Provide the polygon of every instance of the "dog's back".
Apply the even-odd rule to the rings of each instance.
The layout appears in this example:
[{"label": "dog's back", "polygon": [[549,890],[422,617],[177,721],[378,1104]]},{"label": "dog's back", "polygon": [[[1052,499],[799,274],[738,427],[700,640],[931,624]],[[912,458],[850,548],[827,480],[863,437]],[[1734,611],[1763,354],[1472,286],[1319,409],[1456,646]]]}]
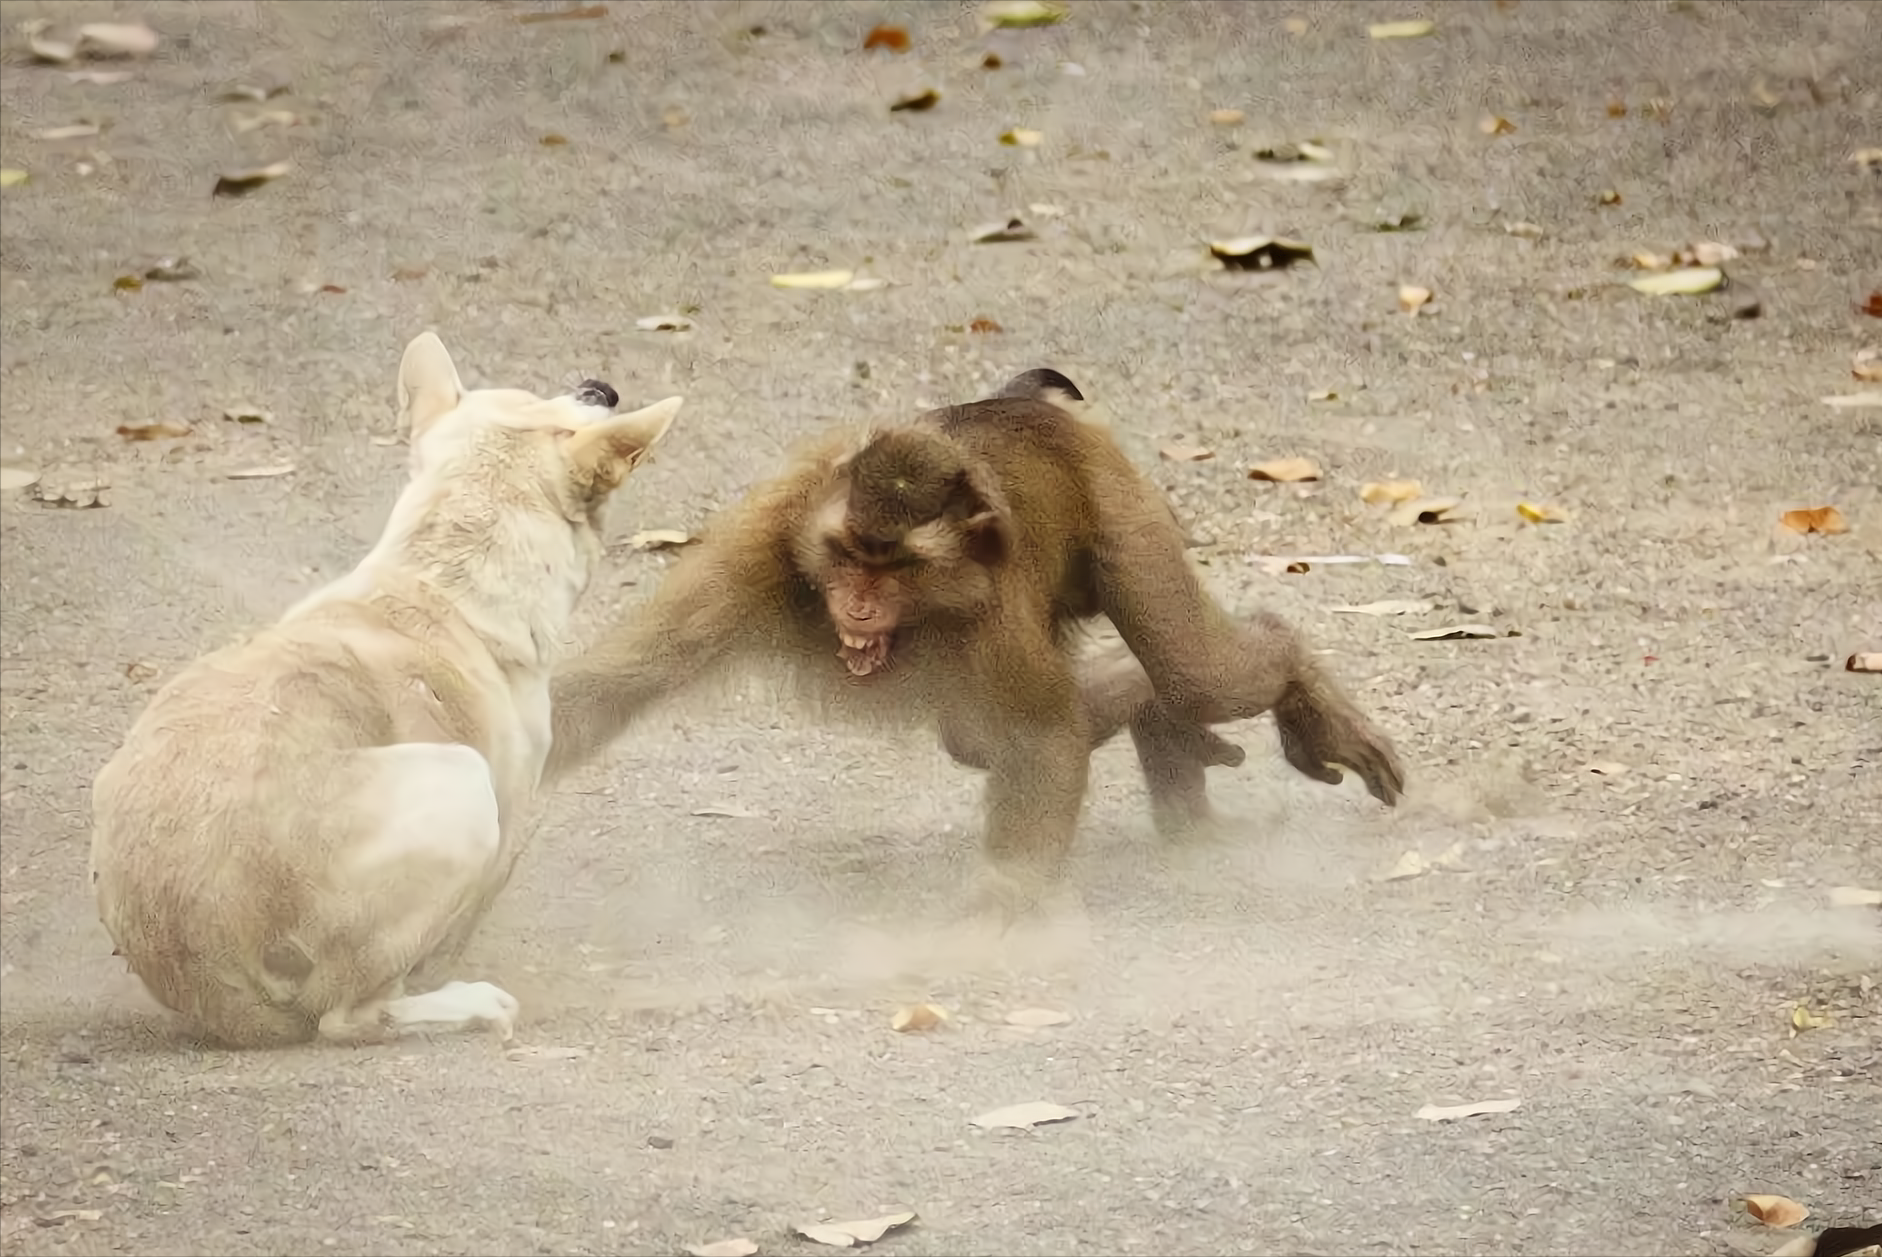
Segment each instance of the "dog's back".
[{"label": "dog's back", "polygon": [[231,1043],[254,1045],[303,1040],[333,1000],[314,963],[372,924],[326,874],[359,836],[376,769],[374,750],[409,743],[477,745],[485,739],[457,669],[398,633],[368,608],[341,604],[321,614],[284,623],[196,661],[163,687],[93,783],[94,863],[110,871],[96,887],[101,919],[130,966],[160,1000]]}]

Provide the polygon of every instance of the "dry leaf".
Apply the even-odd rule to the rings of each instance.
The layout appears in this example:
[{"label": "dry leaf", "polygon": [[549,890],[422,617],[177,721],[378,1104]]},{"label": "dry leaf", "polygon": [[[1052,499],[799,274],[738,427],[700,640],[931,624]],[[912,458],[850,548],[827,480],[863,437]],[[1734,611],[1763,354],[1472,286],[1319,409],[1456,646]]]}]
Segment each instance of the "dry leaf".
[{"label": "dry leaf", "polygon": [[49,142],[55,142],[94,137],[101,133],[101,128],[95,123],[79,123],[45,129],[34,133],[34,139]]},{"label": "dry leaf", "polygon": [[1421,230],[1423,226],[1423,215],[1415,211],[1402,211],[1380,217],[1373,225],[1373,230],[1380,233],[1392,233]]},{"label": "dry leaf", "polygon": [[1827,396],[1820,399],[1821,403],[1842,409],[1849,409],[1882,407],[1882,391],[1873,391],[1849,395]]},{"label": "dry leaf", "polygon": [[1243,110],[1231,108],[1221,108],[1210,111],[1209,120],[1212,124],[1220,126],[1233,126],[1241,124],[1246,117]]},{"label": "dry leaf", "polygon": [[1250,466],[1247,475],[1250,480],[1291,483],[1297,482],[1316,481],[1321,478],[1321,469],[1313,460],[1305,458],[1288,458],[1268,461]]},{"label": "dry leaf", "polygon": [[636,329],[645,331],[681,332],[691,330],[694,325],[686,316],[675,314],[642,317],[636,320]]},{"label": "dry leaf", "polygon": [[1623,202],[1623,196],[1618,190],[1606,189],[1597,194],[1597,203],[1604,207],[1620,206]]},{"label": "dry leaf", "polygon": [[1435,604],[1427,601],[1398,599],[1377,601],[1366,604],[1334,607],[1330,609],[1335,613],[1358,614],[1378,616],[1390,616],[1427,613],[1435,609]]},{"label": "dry leaf", "polygon": [[1852,359],[1852,375],[1858,380],[1868,382],[1882,382],[1882,349],[1867,348],[1857,352]]},{"label": "dry leaf", "polygon": [[873,27],[866,35],[862,46],[865,51],[885,49],[898,54],[907,52],[911,46],[910,37],[904,28],[885,24]]},{"label": "dry leaf", "polygon": [[185,257],[166,257],[154,263],[143,272],[143,279],[155,282],[184,282],[200,278],[201,272]]},{"label": "dry leaf", "polygon": [[1317,403],[1335,401],[1339,399],[1337,391],[1330,389],[1320,389],[1307,393],[1306,400],[1311,403]]},{"label": "dry leaf", "polygon": [[980,9],[980,20],[983,26],[990,29],[1000,28],[1015,29],[1054,24],[1063,20],[1069,11],[1065,5],[1054,3],[1046,3],[1041,0],[991,0]]},{"label": "dry leaf", "polygon": [[1419,481],[1402,479],[1382,482],[1370,482],[1363,484],[1359,492],[1360,499],[1367,504],[1395,504],[1417,500],[1422,495],[1422,487]]},{"label": "dry leaf", "polygon": [[1805,1219],[1809,1214],[1808,1208],[1787,1197],[1776,1195],[1747,1195],[1744,1200],[1748,1214],[1754,1219],[1768,1226],[1783,1228],[1793,1227]]},{"label": "dry leaf", "polygon": [[1846,661],[1845,670],[1852,672],[1882,672],[1882,652],[1862,652],[1850,655]]},{"label": "dry leaf", "polygon": [[939,92],[931,87],[921,91],[899,97],[889,106],[890,112],[925,112],[937,105],[941,98]]},{"label": "dry leaf", "polygon": [[272,83],[264,85],[238,84],[227,89],[219,95],[218,100],[225,103],[248,102],[261,103],[292,90],[287,83]]},{"label": "dry leaf", "polygon": [[949,1019],[949,1014],[941,1006],[930,1003],[924,1003],[904,1007],[894,1013],[890,1022],[891,1029],[898,1033],[923,1032],[937,1028]]},{"label": "dry leaf", "polygon": [[534,24],[559,21],[599,19],[607,14],[607,7],[601,3],[586,6],[556,11],[526,13],[518,16],[516,20],[521,24]]},{"label": "dry leaf", "polygon": [[1492,639],[1503,636],[1494,626],[1478,623],[1470,623],[1422,630],[1414,632],[1409,635],[1412,640],[1423,641],[1473,639]]},{"label": "dry leaf", "polygon": [[1483,118],[1479,124],[1479,130],[1486,135],[1494,136],[1514,133],[1517,129],[1515,125],[1506,118],[1494,115],[1490,115]]},{"label": "dry leaf", "polygon": [[46,37],[40,34],[48,25],[42,20],[36,20],[21,24],[20,30],[26,34],[29,51],[38,60],[54,64],[66,64],[76,59],[77,51],[75,43]]},{"label": "dry leaf", "polygon": [[558,133],[546,133],[539,138],[539,144],[544,147],[560,147],[569,145],[567,137]]},{"label": "dry leaf", "polygon": [[222,410],[222,419],[243,424],[264,424],[272,422],[272,413],[255,405],[243,403],[231,406]]},{"label": "dry leaf", "polygon": [[1455,497],[1428,497],[1402,501],[1388,516],[1389,521],[1397,526],[1432,525],[1459,522],[1463,517],[1462,500]]},{"label": "dry leaf", "polygon": [[1554,507],[1536,504],[1524,501],[1517,504],[1516,510],[1520,517],[1532,524],[1555,523],[1566,522],[1566,516]]},{"label": "dry leaf", "polygon": [[1081,1114],[1076,1110],[1045,1101],[1035,1101],[1007,1106],[982,1114],[970,1120],[970,1124],[983,1129],[1013,1128],[1018,1129],[1030,1129],[1040,1124],[1054,1123],[1078,1118]]},{"label": "dry leaf", "polygon": [[519,1063],[541,1063],[582,1059],[589,1054],[587,1048],[567,1046],[546,1046],[528,1045],[507,1049],[504,1054],[506,1060]]},{"label": "dry leaf", "polygon": [[95,509],[109,506],[109,479],[94,476],[58,483],[38,479],[26,485],[29,497],[48,507],[67,509]]},{"label": "dry leaf", "polygon": [[1028,1008],[1007,1013],[1004,1020],[1011,1025],[1027,1028],[1044,1028],[1066,1024],[1071,1021],[1071,1016],[1063,1012],[1040,1008]]},{"label": "dry leaf", "polygon": [[294,111],[282,109],[272,109],[238,117],[233,121],[233,129],[238,133],[247,133],[269,126],[290,127],[300,125],[300,117]]},{"label": "dry leaf", "polygon": [[1675,262],[1683,266],[1706,267],[1716,267],[1724,262],[1739,259],[1740,251],[1732,245],[1716,241],[1702,241],[1677,251],[1674,256]]},{"label": "dry leaf", "polygon": [[1434,295],[1430,289],[1417,286],[1405,285],[1398,288],[1398,302],[1400,310],[1409,315],[1415,315],[1419,309],[1431,301]]},{"label": "dry leaf", "polygon": [[0,492],[10,492],[27,488],[37,483],[40,477],[39,471],[30,467],[4,466],[0,468]]},{"label": "dry leaf", "polygon": [[135,57],[148,56],[158,48],[162,39],[154,30],[141,23],[89,23],[78,28],[76,45],[78,53],[101,57]]},{"label": "dry leaf", "polygon": [[1044,137],[1042,132],[1023,128],[1013,128],[999,135],[999,142],[1003,145],[1021,147],[1038,147],[1042,142]]},{"label": "dry leaf", "polygon": [[129,81],[135,76],[128,71],[98,70],[81,70],[66,73],[67,81],[77,84],[88,83],[98,85],[113,85]]},{"label": "dry leaf", "polygon": [[821,272],[793,273],[774,275],[769,279],[772,286],[784,289],[809,289],[828,290],[848,287],[855,278],[854,272],[849,270],[830,270]]},{"label": "dry leaf", "polygon": [[291,474],[297,469],[293,463],[278,463],[276,464],[257,466],[228,472],[225,477],[232,480],[242,480],[275,478]]},{"label": "dry leaf", "polygon": [[31,177],[27,171],[15,168],[0,169],[0,188],[16,186],[28,182]]},{"label": "dry leaf", "polygon": [[1672,255],[1654,253],[1650,251],[1635,251],[1620,261],[1620,265],[1643,271],[1664,271],[1675,265]]},{"label": "dry leaf", "polygon": [[1388,882],[1414,879],[1431,871],[1434,866],[1418,851],[1412,850],[1404,853],[1389,871],[1379,877],[1380,881]]},{"label": "dry leaf", "polygon": [[971,321],[967,326],[967,332],[975,334],[992,334],[1004,332],[1004,328],[997,322],[989,318],[979,317]]},{"label": "dry leaf", "polygon": [[1865,168],[1882,168],[1882,147],[1867,147],[1853,152],[1848,159],[1850,163]]},{"label": "dry leaf", "polygon": [[1313,163],[1325,164],[1335,162],[1335,155],[1332,149],[1316,141],[1307,140],[1296,143],[1285,143],[1255,150],[1253,154],[1255,160],[1273,164]]},{"label": "dry leaf", "polygon": [[889,1231],[906,1225],[918,1216],[911,1211],[864,1220],[807,1224],[795,1224],[792,1229],[795,1233],[821,1244],[844,1247],[873,1243]]},{"label": "dry leaf", "polygon": [[[1770,1257],[1816,1257],[1817,1249],[1817,1237],[1808,1233],[1799,1233],[1771,1251]],[[1878,1257],[1873,1245],[1868,1252],[1868,1257]],[[1861,1254],[1853,1254],[1849,1257],[1861,1257]]]},{"label": "dry leaf", "polygon": [[1504,1099],[1479,1102],[1447,1107],[1428,1105],[1422,1107],[1415,1115],[1419,1119],[1434,1121],[1446,1121],[1481,1115],[1509,1113],[1520,1107],[1521,1101],[1517,1099]]},{"label": "dry leaf", "polygon": [[634,550],[644,552],[681,547],[692,544],[698,539],[686,532],[672,529],[654,529],[634,533],[628,540],[628,545]]},{"label": "dry leaf", "polygon": [[1611,118],[1621,118],[1627,115],[1628,109],[1625,102],[1617,98],[1613,98],[1608,101],[1605,108],[1607,116]]},{"label": "dry leaf", "polygon": [[1638,292],[1653,296],[1676,295],[1696,295],[1714,291],[1724,284],[1724,274],[1716,267],[1706,266],[1685,268],[1629,281],[1629,286]]},{"label": "dry leaf", "polygon": [[113,282],[113,289],[118,292],[132,292],[141,291],[144,285],[142,278],[134,275],[124,275],[116,278]]},{"label": "dry leaf", "polygon": [[1305,19],[1297,17],[1290,17],[1283,22],[1283,27],[1289,34],[1297,36],[1304,35],[1310,27]]},{"label": "dry leaf", "polygon": [[1185,462],[1205,461],[1214,458],[1216,452],[1208,447],[1180,444],[1171,444],[1160,447],[1161,458],[1172,461]]},{"label": "dry leaf", "polygon": [[[1833,907],[1882,907],[1882,891],[1850,886],[1838,886],[1829,890],[1829,900]],[[1876,665],[1868,671],[1882,671],[1882,655],[1871,655]]]},{"label": "dry leaf", "polygon": [[1780,516],[1780,524],[1791,531],[1803,534],[1839,535],[1850,531],[1842,514],[1833,505],[1817,508],[1790,510]]},{"label": "dry leaf", "polygon": [[1827,1027],[1833,1022],[1828,1015],[1813,1014],[1805,1005],[1799,1005],[1794,1008],[1790,1019],[1793,1031],[1800,1032]]},{"label": "dry leaf", "polygon": [[1517,221],[1505,224],[1504,230],[1510,235],[1515,237],[1534,240],[1542,238],[1545,234],[1544,229],[1535,223],[1524,221]]},{"label": "dry leaf", "polygon": [[1036,233],[1018,217],[1012,217],[1002,222],[994,222],[981,225],[970,232],[968,237],[970,244],[1020,242],[1036,239]]},{"label": "dry leaf", "polygon": [[1368,29],[1369,37],[1376,40],[1414,38],[1428,36],[1435,31],[1435,23],[1429,20],[1406,20],[1372,24]]},{"label": "dry leaf", "polygon": [[751,1257],[759,1251],[757,1245],[749,1239],[740,1237],[700,1245],[686,1246],[685,1251],[691,1257]]},{"label": "dry leaf", "polygon": [[139,442],[178,438],[190,435],[194,429],[189,424],[167,421],[158,421],[145,424],[123,424],[116,427],[116,433],[128,441]]},{"label": "dry leaf", "polygon": [[1594,761],[1585,766],[1585,771],[1598,775],[1609,776],[1618,776],[1626,774],[1629,770],[1626,765],[1616,761]]},{"label": "dry leaf", "polygon": [[1316,262],[1313,247],[1303,242],[1265,236],[1250,236],[1209,243],[1210,253],[1222,262],[1226,269],[1255,270],[1285,269],[1299,262]]},{"label": "dry leaf", "polygon": [[241,196],[289,173],[292,168],[290,162],[282,161],[258,167],[226,172],[220,175],[212,191],[213,196]]},{"label": "dry leaf", "polygon": [[1873,317],[1882,318],[1882,290],[1876,290],[1869,295],[1865,303],[1856,307],[1858,311]]}]

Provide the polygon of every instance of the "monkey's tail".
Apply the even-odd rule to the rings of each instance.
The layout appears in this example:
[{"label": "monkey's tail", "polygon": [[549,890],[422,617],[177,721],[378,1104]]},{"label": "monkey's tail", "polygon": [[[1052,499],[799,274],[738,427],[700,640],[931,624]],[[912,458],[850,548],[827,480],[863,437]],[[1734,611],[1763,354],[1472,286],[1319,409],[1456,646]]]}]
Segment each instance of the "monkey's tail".
[{"label": "monkey's tail", "polygon": [[1082,403],[1086,400],[1080,389],[1065,375],[1053,369],[1041,367],[1029,370],[1010,379],[996,396],[1002,398],[1043,401],[1077,415],[1084,409],[1077,405],[1066,405],[1067,402]]}]

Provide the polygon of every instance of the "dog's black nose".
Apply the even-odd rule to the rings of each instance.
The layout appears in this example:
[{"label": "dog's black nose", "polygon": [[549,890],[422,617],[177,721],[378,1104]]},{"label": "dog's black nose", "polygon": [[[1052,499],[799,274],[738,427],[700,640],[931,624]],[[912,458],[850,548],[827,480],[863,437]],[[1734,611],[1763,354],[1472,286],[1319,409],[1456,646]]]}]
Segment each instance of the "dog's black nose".
[{"label": "dog's black nose", "polygon": [[612,409],[619,404],[619,397],[616,391],[606,383],[596,380],[584,380],[575,390],[576,399],[586,405],[602,405]]}]

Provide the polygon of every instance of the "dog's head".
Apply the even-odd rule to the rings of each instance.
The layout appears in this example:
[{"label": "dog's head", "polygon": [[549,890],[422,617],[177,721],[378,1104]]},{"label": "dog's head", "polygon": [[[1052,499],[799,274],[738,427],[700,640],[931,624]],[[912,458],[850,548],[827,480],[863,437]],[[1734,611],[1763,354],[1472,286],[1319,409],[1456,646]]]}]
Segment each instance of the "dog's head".
[{"label": "dog's head", "polygon": [[586,381],[571,393],[546,399],[522,389],[465,389],[447,349],[434,333],[423,332],[406,347],[397,382],[401,419],[409,434],[413,479],[439,473],[448,465],[476,480],[478,465],[496,473],[510,486],[535,479],[573,523],[595,523],[602,505],[665,435],[684,399],[675,395],[632,413],[614,414],[618,395],[600,381]]}]

